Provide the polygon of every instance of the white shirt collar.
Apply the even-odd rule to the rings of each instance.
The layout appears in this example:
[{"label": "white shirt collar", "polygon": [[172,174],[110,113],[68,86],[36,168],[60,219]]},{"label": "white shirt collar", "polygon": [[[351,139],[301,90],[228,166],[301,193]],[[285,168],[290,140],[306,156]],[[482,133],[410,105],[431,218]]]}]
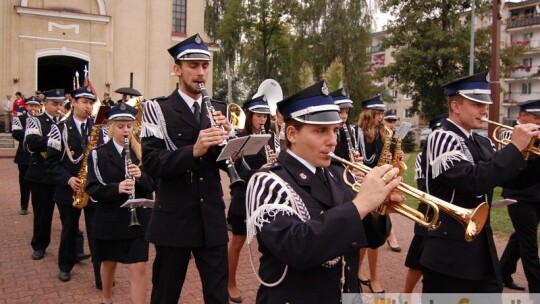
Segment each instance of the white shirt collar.
[{"label": "white shirt collar", "polygon": [[81,125],[82,123],[86,123],[86,127],[88,128],[88,122],[87,124],[88,119],[84,121],[79,121],[77,118],[73,117],[73,119],[79,131],[79,133],[81,133],[82,135],[81,129]]},{"label": "white shirt collar", "polygon": [[463,133],[463,134],[467,136],[467,138],[471,138],[472,134],[472,130],[470,131],[468,131],[453,121],[449,118],[446,119],[460,129]]},{"label": "white shirt collar", "polygon": [[196,100],[184,93],[179,89],[178,90],[178,91],[183,100],[184,100],[190,109],[192,109],[194,102],[197,102],[199,105],[199,109],[202,109],[201,105],[202,101],[202,95],[197,99]]},{"label": "white shirt collar", "polygon": [[295,158],[305,166],[306,166],[314,175],[316,171],[316,167],[312,165],[308,162],[297,155],[289,149],[288,149],[285,151]]},{"label": "white shirt collar", "polygon": [[124,146],[123,145],[119,145],[114,139],[115,138],[111,138],[112,141],[116,149],[120,155],[121,155],[124,148]]}]

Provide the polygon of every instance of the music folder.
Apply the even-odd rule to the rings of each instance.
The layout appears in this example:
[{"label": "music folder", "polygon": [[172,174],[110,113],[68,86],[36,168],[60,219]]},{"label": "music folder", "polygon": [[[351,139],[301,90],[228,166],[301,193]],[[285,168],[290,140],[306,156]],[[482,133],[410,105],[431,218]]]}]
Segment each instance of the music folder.
[{"label": "music folder", "polygon": [[232,139],[228,141],[228,142],[222,150],[216,161],[226,160],[230,158],[235,159],[244,155],[252,155],[258,153],[264,145],[268,143],[268,141],[272,136],[269,134],[253,134],[250,135]]},{"label": "music folder", "polygon": [[517,203],[517,200],[511,199],[503,199],[496,201],[492,202],[492,208],[497,208],[506,206],[511,205]]},{"label": "music folder", "polygon": [[128,200],[123,204],[119,207],[138,207],[153,208],[154,202],[154,201],[149,199],[143,198],[135,198],[137,199],[132,199]]}]

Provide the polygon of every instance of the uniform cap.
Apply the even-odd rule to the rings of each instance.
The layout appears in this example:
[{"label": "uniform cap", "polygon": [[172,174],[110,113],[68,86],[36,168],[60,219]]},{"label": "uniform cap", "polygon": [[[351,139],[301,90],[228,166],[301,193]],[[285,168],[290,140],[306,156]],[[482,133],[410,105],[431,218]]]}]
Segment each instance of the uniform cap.
[{"label": "uniform cap", "polygon": [[205,44],[199,34],[195,34],[195,35],[188,38],[168,49],[168,51],[172,57],[176,60],[203,60],[210,61],[210,53],[207,46]]},{"label": "uniform cap", "polygon": [[464,97],[475,102],[486,104],[492,104],[491,96],[491,92],[489,84],[489,76],[488,71],[484,71],[470,76],[463,77],[446,84],[443,86],[446,90],[447,96],[452,96],[459,95]]}]

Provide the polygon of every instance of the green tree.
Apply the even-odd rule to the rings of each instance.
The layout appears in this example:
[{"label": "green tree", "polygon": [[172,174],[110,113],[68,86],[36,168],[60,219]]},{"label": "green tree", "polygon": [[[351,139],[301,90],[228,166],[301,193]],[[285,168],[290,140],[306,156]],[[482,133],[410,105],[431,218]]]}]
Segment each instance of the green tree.
[{"label": "green tree", "polygon": [[[410,95],[413,102],[412,111],[424,118],[429,119],[447,111],[446,96],[442,85],[457,78],[468,74],[469,66],[470,24],[470,13],[463,10],[463,0],[433,0],[417,1],[381,0],[381,7],[383,11],[390,12],[394,18],[387,26],[387,35],[383,42],[383,48],[395,48],[394,63],[380,69],[376,75],[380,78],[386,78],[390,80],[390,85],[399,87],[402,92]],[[490,27],[477,29],[475,35],[475,55],[474,70],[478,72],[489,68],[490,49]],[[488,17],[490,2],[485,0],[476,0],[477,16]],[[511,62],[508,54],[515,51],[506,50],[502,53],[503,63]]]}]

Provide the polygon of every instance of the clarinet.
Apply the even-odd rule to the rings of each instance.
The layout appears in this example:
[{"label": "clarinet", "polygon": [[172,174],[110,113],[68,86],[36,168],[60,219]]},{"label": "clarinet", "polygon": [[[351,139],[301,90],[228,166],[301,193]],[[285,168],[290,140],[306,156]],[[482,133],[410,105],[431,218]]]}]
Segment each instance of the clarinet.
[{"label": "clarinet", "polygon": [[[271,148],[267,142],[264,146],[266,159],[268,164],[273,164],[275,161],[275,159],[273,160],[270,159],[270,153],[272,149]],[[266,134],[265,129],[263,124],[261,124],[260,127],[260,134]]]},{"label": "clarinet", "polygon": [[[206,106],[207,114],[210,121],[211,127],[218,128],[224,130],[223,126],[218,125],[214,118],[215,109],[211,103],[211,99],[208,94],[203,83],[199,82],[199,86],[200,92],[202,96],[202,100]],[[231,156],[226,162],[227,173],[230,179],[230,183],[229,187],[232,188],[237,185],[244,185],[245,181],[240,177],[234,165],[234,161]],[[224,139],[218,146],[223,146],[227,144],[228,140]]]},{"label": "clarinet", "polygon": [[[129,198],[128,201],[134,199],[135,197],[135,178],[129,174],[128,166],[132,164],[130,152],[130,145],[128,136],[124,136],[124,150],[125,154],[124,158],[125,164],[125,179],[129,179],[133,181],[134,188],[132,192],[129,194]],[[130,214],[131,215],[129,227],[136,226],[140,226],[137,215],[136,211],[136,207],[132,204],[129,208]]]},{"label": "clarinet", "polygon": [[343,131],[345,135],[347,144],[348,155],[351,162],[354,162],[354,156],[357,151],[352,142],[352,140],[348,129],[346,124],[344,123],[342,126]]}]

